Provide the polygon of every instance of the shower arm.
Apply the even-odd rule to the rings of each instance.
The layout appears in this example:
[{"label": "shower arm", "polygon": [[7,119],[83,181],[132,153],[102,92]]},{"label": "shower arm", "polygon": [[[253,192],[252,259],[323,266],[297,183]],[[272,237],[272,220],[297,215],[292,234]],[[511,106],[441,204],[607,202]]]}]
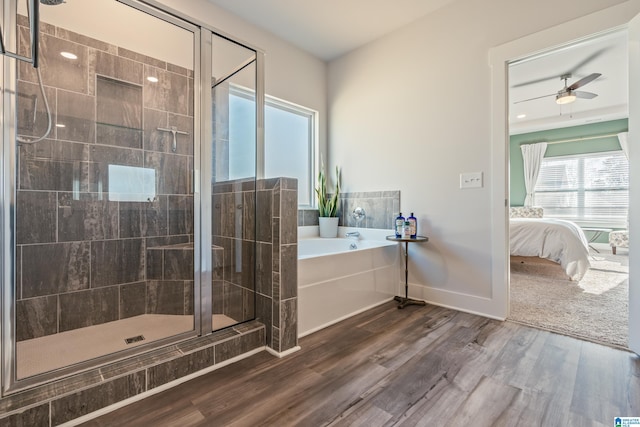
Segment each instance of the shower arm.
[{"label": "shower arm", "polygon": [[22,61],[32,64],[34,68],[38,68],[39,58],[39,0],[28,0],[29,10],[29,18],[31,49],[31,58],[16,53],[7,51],[5,47],[2,31],[0,27],[0,54]]}]

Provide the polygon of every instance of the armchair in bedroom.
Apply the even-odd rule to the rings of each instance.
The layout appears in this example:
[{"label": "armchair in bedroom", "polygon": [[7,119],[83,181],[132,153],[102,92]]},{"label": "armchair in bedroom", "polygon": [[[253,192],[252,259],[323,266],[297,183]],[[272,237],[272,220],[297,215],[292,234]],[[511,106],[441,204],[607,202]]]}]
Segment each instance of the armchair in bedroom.
[{"label": "armchair in bedroom", "polygon": [[612,252],[615,256],[617,248],[621,247],[625,248],[629,248],[629,230],[617,230],[609,233],[609,244],[612,248]]}]

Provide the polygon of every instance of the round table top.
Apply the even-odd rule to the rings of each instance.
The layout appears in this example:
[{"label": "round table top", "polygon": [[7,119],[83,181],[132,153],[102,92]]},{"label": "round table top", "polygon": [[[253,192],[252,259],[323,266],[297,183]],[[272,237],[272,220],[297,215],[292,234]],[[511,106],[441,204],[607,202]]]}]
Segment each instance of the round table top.
[{"label": "round table top", "polygon": [[424,242],[428,241],[428,237],[424,236],[417,236],[413,238],[396,237],[395,235],[388,235],[390,236],[386,236],[386,240],[392,241],[403,242]]}]

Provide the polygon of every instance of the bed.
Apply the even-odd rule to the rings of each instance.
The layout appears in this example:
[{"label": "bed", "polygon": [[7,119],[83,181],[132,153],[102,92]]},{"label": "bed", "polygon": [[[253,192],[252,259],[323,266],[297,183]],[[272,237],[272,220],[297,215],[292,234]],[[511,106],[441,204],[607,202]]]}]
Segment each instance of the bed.
[{"label": "bed", "polygon": [[570,279],[578,282],[590,268],[588,242],[581,228],[571,221],[549,218],[510,218],[510,254],[515,257],[537,257],[546,259],[559,264]]}]

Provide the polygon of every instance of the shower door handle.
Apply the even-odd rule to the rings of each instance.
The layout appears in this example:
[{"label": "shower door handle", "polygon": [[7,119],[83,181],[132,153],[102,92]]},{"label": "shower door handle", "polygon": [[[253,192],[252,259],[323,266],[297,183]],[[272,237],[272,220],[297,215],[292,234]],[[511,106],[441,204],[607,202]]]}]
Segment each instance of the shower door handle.
[{"label": "shower door handle", "polygon": [[23,61],[32,64],[34,68],[38,68],[39,52],[39,0],[28,0],[31,49],[31,58],[12,52],[6,51],[3,37],[3,33],[0,27],[0,54]]}]

